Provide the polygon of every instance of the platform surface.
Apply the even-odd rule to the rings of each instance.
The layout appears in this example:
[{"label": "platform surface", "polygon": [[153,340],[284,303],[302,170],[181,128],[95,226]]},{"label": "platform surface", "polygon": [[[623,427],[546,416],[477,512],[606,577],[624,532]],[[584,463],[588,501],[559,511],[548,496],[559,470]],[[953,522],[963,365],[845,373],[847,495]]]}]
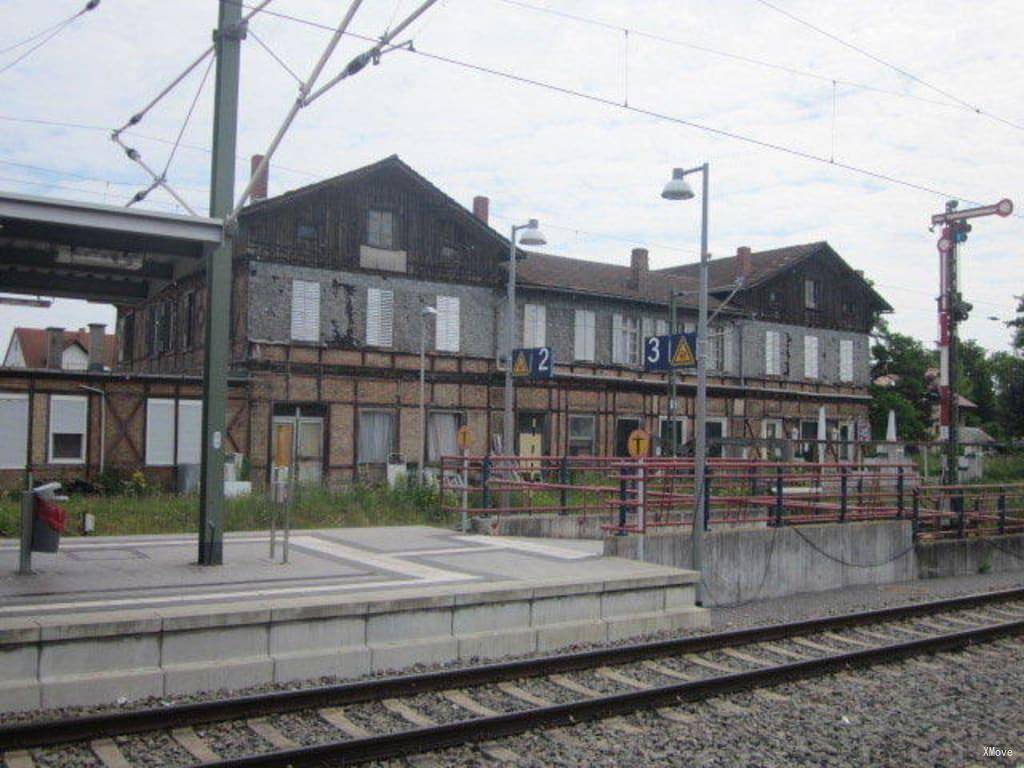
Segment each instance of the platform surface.
[{"label": "platform surface", "polygon": [[33,553],[33,575],[17,575],[18,543],[6,539],[0,545],[0,619],[55,617],[62,614],[147,611],[187,608],[212,609],[278,606],[294,600],[335,602],[386,600],[391,596],[432,595],[540,585],[676,577],[687,572],[628,560],[601,556],[599,541],[551,540],[469,535],[424,526],[298,531],[291,534],[288,564],[281,564],[280,535],[276,563],[269,558],[269,537],[266,533],[232,534],[225,538],[223,567],[202,567],[195,564],[197,545],[195,536],[65,538],[57,555]]}]

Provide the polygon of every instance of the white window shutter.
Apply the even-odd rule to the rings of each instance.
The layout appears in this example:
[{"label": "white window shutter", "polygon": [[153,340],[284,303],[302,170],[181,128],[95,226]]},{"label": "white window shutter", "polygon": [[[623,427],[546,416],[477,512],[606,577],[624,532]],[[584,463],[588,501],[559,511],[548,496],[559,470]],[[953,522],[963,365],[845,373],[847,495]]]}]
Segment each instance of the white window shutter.
[{"label": "white window shutter", "polygon": [[389,347],[393,346],[393,291],[389,290],[380,290],[381,298],[380,302],[381,310],[380,346]]},{"label": "white window shutter", "polygon": [[655,335],[655,322],[653,318],[647,317],[643,317],[641,321],[641,337],[640,344],[643,345],[645,339]]},{"label": "white window shutter", "polygon": [[391,347],[393,342],[393,291],[379,288],[368,288],[367,297],[366,342],[368,346]]},{"label": "white window shutter", "polygon": [[177,464],[199,464],[201,459],[202,431],[202,402],[198,400],[180,400],[178,406],[178,420],[177,424],[178,446]]},{"label": "white window shutter", "polygon": [[804,337],[804,372],[805,378],[818,378],[819,372],[819,349],[817,336],[808,335]]},{"label": "white window shutter", "polygon": [[853,340],[845,339],[847,340],[840,340],[840,380],[844,382],[852,382],[854,377],[853,374]]},{"label": "white window shutter", "polygon": [[0,433],[4,434],[4,439],[0,443],[0,469],[24,469],[27,460],[28,410],[28,399],[26,395],[18,393],[0,394]]},{"label": "white window shutter", "polygon": [[150,398],[146,404],[146,452],[145,457],[147,466],[170,466],[174,464],[174,440],[175,436],[174,425],[174,400]]},{"label": "white window shutter", "polygon": [[625,359],[623,339],[623,316],[619,314],[612,314],[612,355],[613,363],[620,364],[625,363]]},{"label": "white window shutter", "polygon": [[574,316],[574,358],[577,360],[584,360],[588,359],[586,355],[586,328],[585,311],[576,309]]},{"label": "white window shutter", "polygon": [[779,331],[767,331],[765,343],[765,371],[766,375],[781,375],[781,337]]},{"label": "white window shutter", "polygon": [[726,326],[723,331],[724,334],[722,338],[723,348],[722,362],[723,360],[722,372],[729,372],[734,368],[732,363],[734,351],[734,345],[733,330],[732,326]]},{"label": "white window shutter", "polygon": [[460,301],[458,297],[437,296],[437,312],[436,319],[435,346],[438,351],[458,352],[460,344]]},{"label": "white window shutter", "polygon": [[524,347],[531,348],[545,346],[546,336],[546,307],[542,305],[528,304],[524,308],[524,326],[523,341]]},{"label": "white window shutter", "polygon": [[318,342],[320,338],[320,283],[312,281],[292,280],[291,338],[297,341],[305,341]]}]

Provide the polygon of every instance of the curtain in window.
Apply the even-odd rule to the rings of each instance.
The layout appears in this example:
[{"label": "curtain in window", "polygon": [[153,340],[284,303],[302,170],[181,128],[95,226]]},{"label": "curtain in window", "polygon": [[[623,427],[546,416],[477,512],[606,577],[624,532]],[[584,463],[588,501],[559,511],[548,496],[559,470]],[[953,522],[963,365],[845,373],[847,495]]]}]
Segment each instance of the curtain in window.
[{"label": "curtain in window", "polygon": [[442,456],[451,456],[460,454],[457,444],[457,431],[459,427],[459,414],[445,413],[433,413],[429,415],[427,439],[428,461],[432,463],[439,462]]},{"label": "curtain in window", "polygon": [[364,411],[359,413],[358,458],[358,463],[363,464],[373,463],[380,464],[386,463],[391,452],[394,420],[394,413],[382,411]]}]

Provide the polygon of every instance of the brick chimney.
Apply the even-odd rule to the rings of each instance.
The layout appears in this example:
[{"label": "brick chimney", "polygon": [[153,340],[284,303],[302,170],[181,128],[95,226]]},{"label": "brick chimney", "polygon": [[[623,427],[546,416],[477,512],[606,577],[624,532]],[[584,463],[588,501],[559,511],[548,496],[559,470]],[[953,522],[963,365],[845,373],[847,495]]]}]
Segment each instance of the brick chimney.
[{"label": "brick chimney", "polygon": [[64,328],[60,327],[47,327],[46,332],[47,336],[45,366],[47,369],[62,370],[62,362],[64,346]]},{"label": "brick chimney", "polygon": [[252,189],[251,196],[251,201],[257,201],[266,199],[268,195],[269,165],[265,168],[263,173],[257,179],[255,175],[259,166],[263,159],[264,155],[256,154],[251,157],[250,166],[250,175],[255,179],[255,183]]},{"label": "brick chimney", "polygon": [[475,196],[473,199],[473,213],[475,217],[485,225],[489,224],[489,207],[490,201],[487,196]]},{"label": "brick chimney", "polygon": [[631,258],[630,267],[631,271],[630,278],[630,287],[640,292],[645,290],[648,279],[649,267],[649,251],[645,248],[634,248],[631,253]]},{"label": "brick chimney", "polygon": [[106,325],[102,323],[89,323],[88,371],[102,371],[106,368],[104,363],[105,357]]},{"label": "brick chimney", "polygon": [[749,277],[752,271],[752,267],[751,248],[747,246],[741,246],[737,248],[737,277],[741,277],[745,279]]}]

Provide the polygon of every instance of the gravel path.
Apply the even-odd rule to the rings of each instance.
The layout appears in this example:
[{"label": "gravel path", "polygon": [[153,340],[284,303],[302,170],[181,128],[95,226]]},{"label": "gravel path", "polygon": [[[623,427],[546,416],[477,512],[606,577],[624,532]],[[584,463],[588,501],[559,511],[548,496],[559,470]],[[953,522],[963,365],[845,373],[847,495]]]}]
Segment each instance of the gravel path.
[{"label": "gravel path", "polygon": [[[736,694],[709,702],[676,706],[671,711],[689,722],[674,722],[650,710],[620,719],[620,723],[595,723],[514,737],[496,742],[519,756],[517,767],[577,766],[623,768],[654,766],[717,768],[812,766],[826,768],[1017,766],[1024,764],[1024,706],[1020,705],[1024,682],[1024,642],[1014,639],[960,653],[946,654],[775,687],[771,690]],[[444,767],[494,765],[477,748],[461,748],[433,754],[427,759]],[[985,756],[985,746],[1014,751],[1012,757]],[[381,764],[398,767],[400,761]]]}]

